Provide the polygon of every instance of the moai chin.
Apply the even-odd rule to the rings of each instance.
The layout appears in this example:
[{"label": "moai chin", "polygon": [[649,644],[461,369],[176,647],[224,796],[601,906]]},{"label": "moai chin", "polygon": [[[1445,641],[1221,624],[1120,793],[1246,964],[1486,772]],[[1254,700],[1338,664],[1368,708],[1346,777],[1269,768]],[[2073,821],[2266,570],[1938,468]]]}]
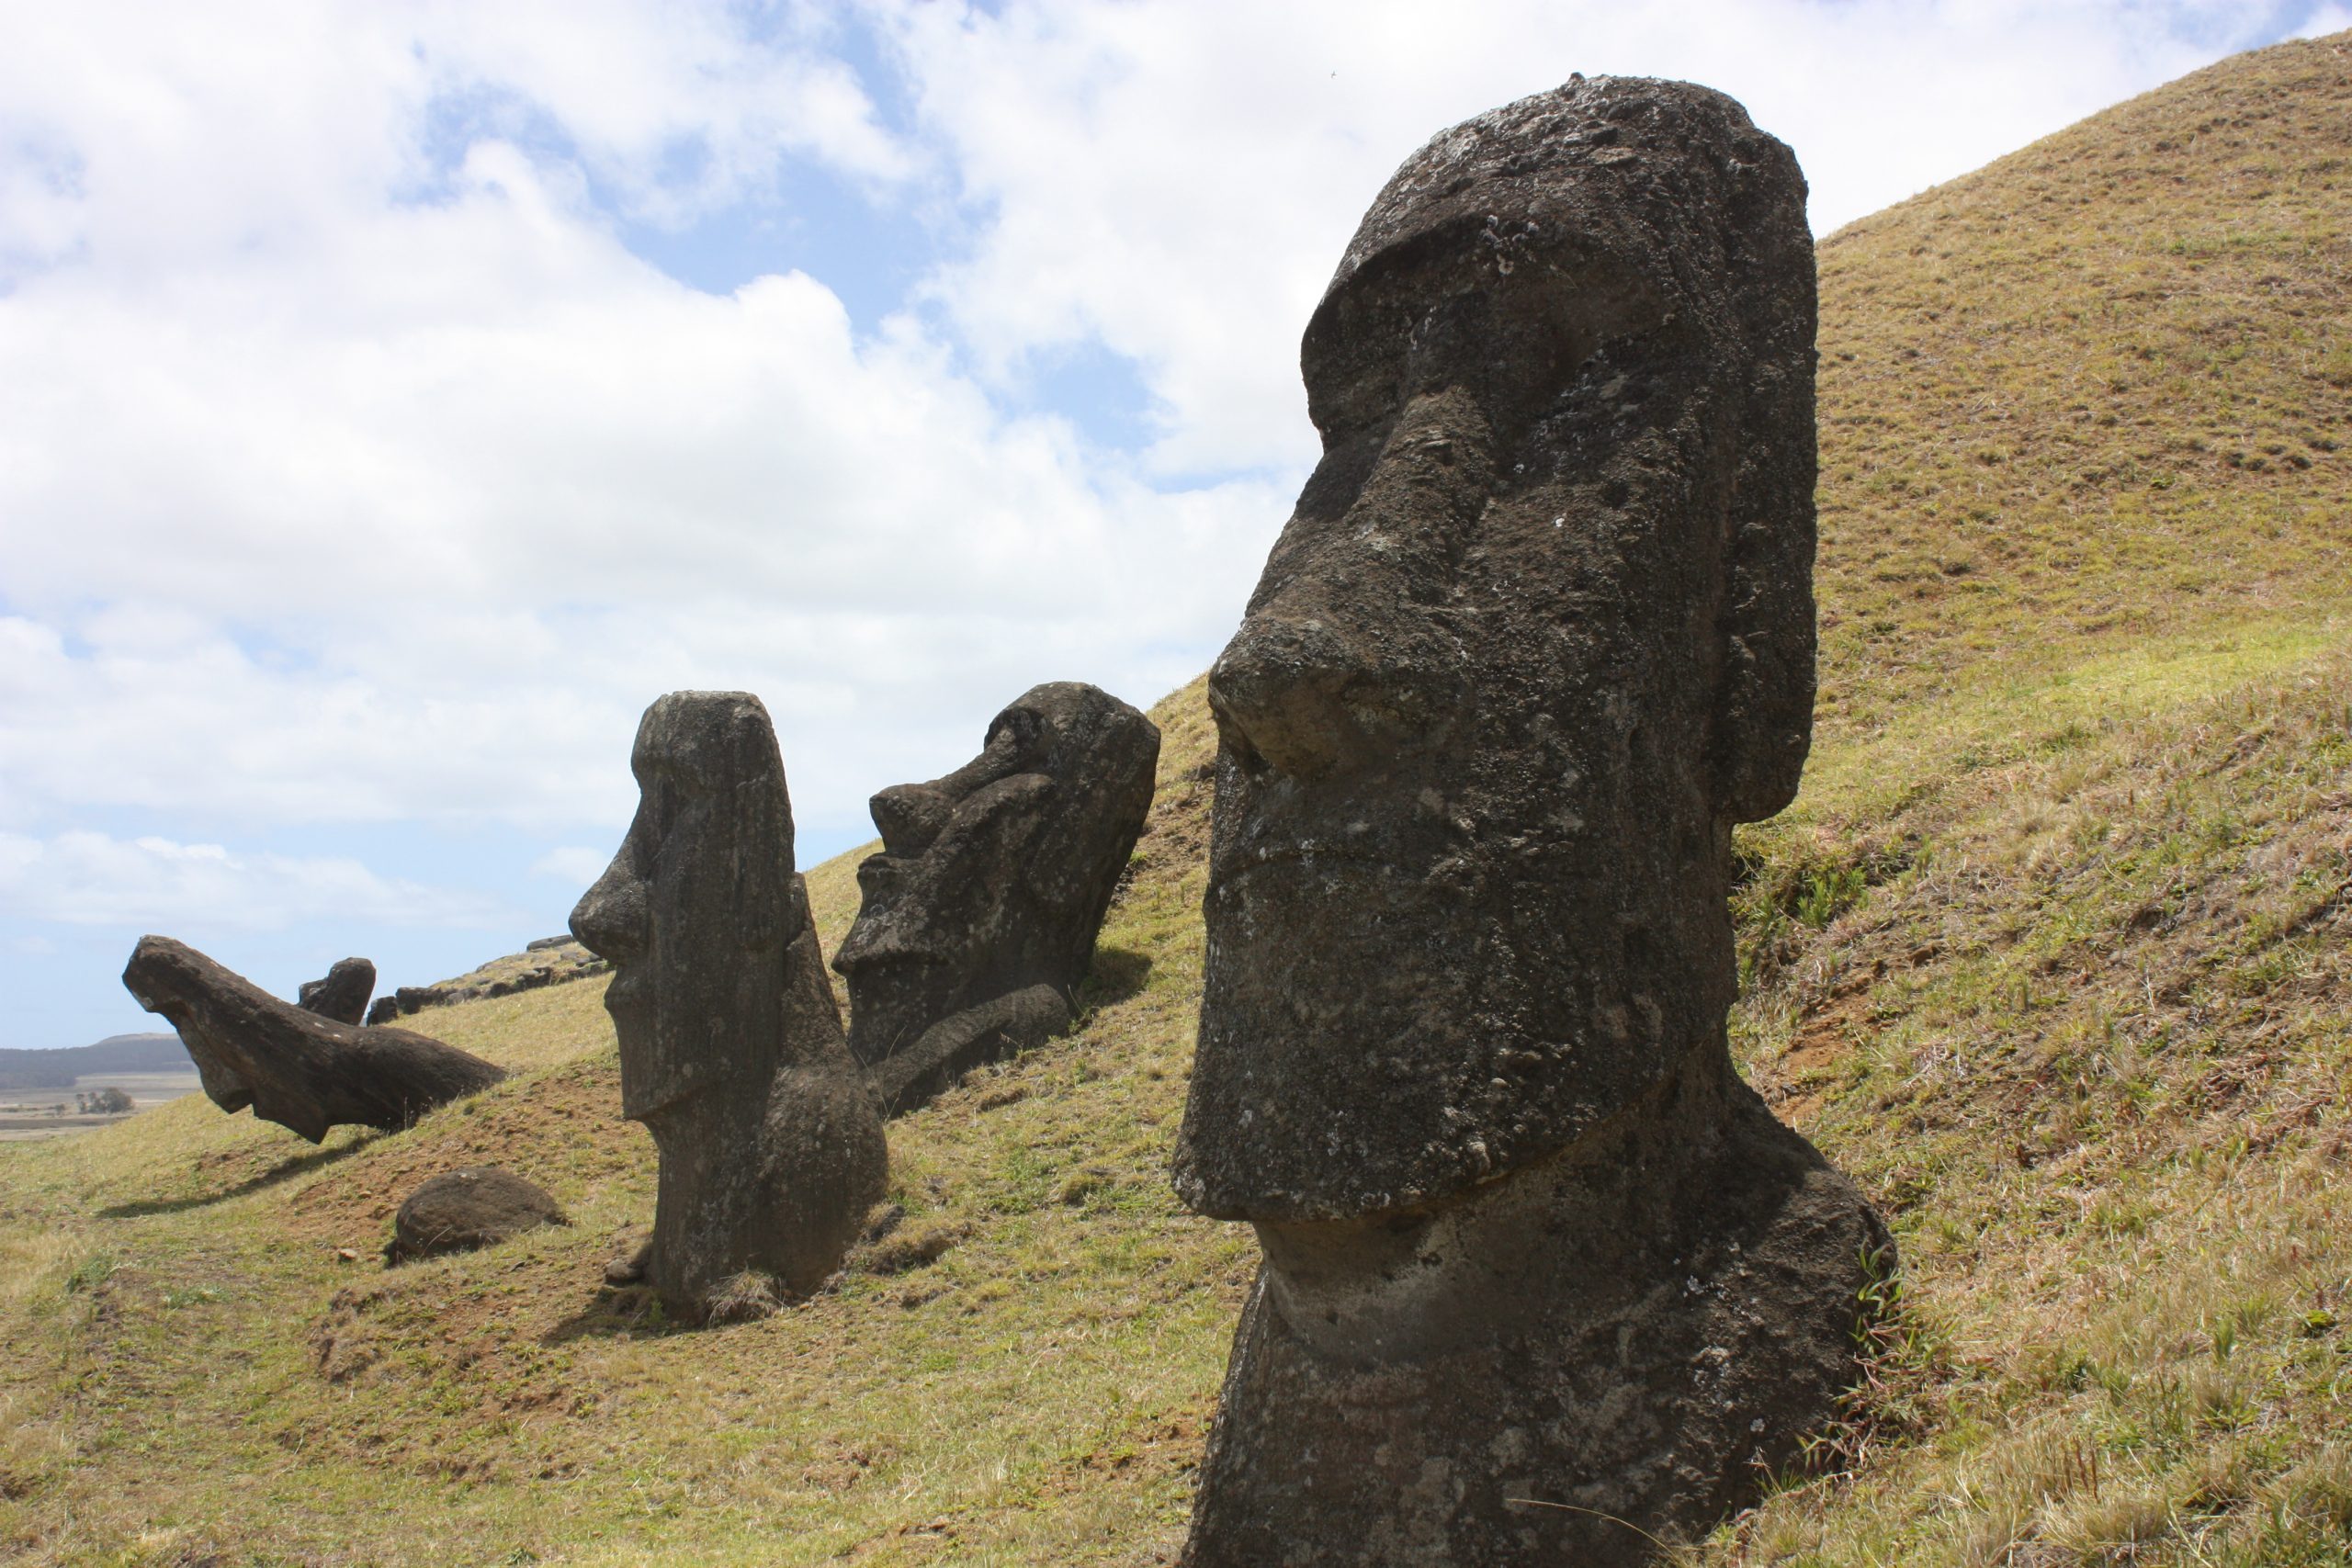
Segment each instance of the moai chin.
[{"label": "moai chin", "polygon": [[1893,1258],[1883,1224],[1852,1186],[1769,1111],[1730,1066],[1724,1021],[1736,991],[1729,830],[1789,803],[1807,751],[1814,690],[1815,272],[1797,163],[1726,96],[1686,84],[1597,77],[1532,96],[1447,130],[1407,162],[1371,207],[1305,333],[1302,367],[1324,450],[1208,688],[1220,735],[1199,1052],[1173,1167],[1179,1194],[1200,1213],[1254,1223],[1264,1259],[1237,1336],[1186,1549],[1192,1565],[1634,1563],[1749,1500],[1854,1381],[1858,1293]]},{"label": "moai chin", "polygon": [[769,717],[757,697],[740,693],[676,692],[658,699],[643,716],[631,759],[642,799],[616,860],[571,912],[573,933],[616,968],[605,999],[619,1040],[624,1114],[652,1132],[660,1159],[655,1222],[643,1277],[661,1293],[689,1306],[706,1303],[718,1286],[746,1269],[767,1273],[796,1297],[814,1291],[839,1265],[885,1185],[887,1156],[881,1122],[849,1055],[793,858],[793,827],[784,770]]},{"label": "moai chin", "polygon": [[1071,994],[1089,971],[1098,931],[1151,805],[1159,740],[1158,728],[1135,708],[1091,684],[1057,682],[1032,688],[993,718],[979,756],[937,781],[893,786],[873,796],[872,812],[885,847],[859,866],[862,910],[832,962],[847,980],[851,998],[849,1043],[885,1106],[894,1112],[919,1103],[979,1062],[1033,1045],[1068,1024]]}]

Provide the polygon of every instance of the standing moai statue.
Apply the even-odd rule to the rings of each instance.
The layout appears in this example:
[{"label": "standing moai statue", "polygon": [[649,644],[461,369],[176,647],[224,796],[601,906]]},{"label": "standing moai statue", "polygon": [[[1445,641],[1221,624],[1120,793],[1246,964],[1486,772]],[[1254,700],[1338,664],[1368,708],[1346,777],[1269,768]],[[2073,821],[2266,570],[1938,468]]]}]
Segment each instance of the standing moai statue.
[{"label": "standing moai statue", "polygon": [[1030,1047],[1068,1025],[1071,994],[1089,970],[1097,934],[1151,806],[1159,740],[1158,728],[1139,711],[1090,684],[1059,682],[1034,687],[991,720],[981,754],[952,773],[930,783],[892,786],[872,797],[872,813],[885,847],[858,867],[862,910],[832,962],[851,991],[849,1044],[891,1113],[922,1102],[981,1062]]},{"label": "standing moai statue", "polygon": [[1893,1258],[1883,1225],[1854,1187],[1767,1110],[1729,1062],[1731,825],[1772,815],[1792,798],[1808,746],[1814,689],[1815,270],[1797,163],[1725,96],[1682,83],[1581,78],[1455,127],[1409,159],[1374,202],[1304,335],[1303,371],[1325,452],[1208,686],[1219,733],[1200,1045],[1173,1165],[1177,1191],[1199,1213],[1253,1223],[1264,1258],[1238,1329],[1194,1509],[1187,1564],[1628,1564],[1650,1560],[1657,1538],[1702,1533],[1792,1461],[1856,1377],[1858,1297]]},{"label": "standing moai statue", "polygon": [[366,958],[354,956],[336,961],[322,978],[301,983],[298,992],[298,1006],[338,1022],[358,1026],[367,1014],[378,974],[373,964]]},{"label": "standing moai statue", "polygon": [[808,1295],[836,1269],[886,1185],[887,1155],[881,1122],[848,1052],[795,862],[791,811],[777,743],[763,704],[746,693],[680,692],[659,698],[644,714],[631,757],[641,805],[615,861],[571,913],[573,933],[616,969],[605,998],[619,1041],[624,1115],[647,1124],[659,1149],[658,1205],[643,1278],[662,1294],[693,1308],[745,1270],[769,1274],[792,1296]]}]

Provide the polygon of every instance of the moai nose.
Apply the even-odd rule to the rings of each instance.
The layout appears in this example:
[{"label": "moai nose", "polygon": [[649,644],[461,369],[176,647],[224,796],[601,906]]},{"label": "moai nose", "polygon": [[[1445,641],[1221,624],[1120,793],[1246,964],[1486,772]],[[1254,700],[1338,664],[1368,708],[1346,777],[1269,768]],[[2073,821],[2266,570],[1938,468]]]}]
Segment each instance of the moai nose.
[{"label": "moai nose", "polygon": [[930,784],[892,785],[870,797],[870,813],[883,839],[885,853],[895,856],[918,855],[929,847],[944,830],[954,810],[954,802]]},{"label": "moai nose", "polygon": [[630,963],[641,957],[650,944],[650,919],[646,886],[629,863],[629,844],[625,843],[621,853],[577,903],[569,920],[573,934],[590,951],[616,964]]},{"label": "moai nose", "polygon": [[1262,613],[1251,615],[1220,656],[1209,676],[1209,700],[1223,739],[1233,749],[1297,780],[1312,780],[1360,756],[1367,746],[1363,699],[1376,672],[1350,638],[1326,619]]}]

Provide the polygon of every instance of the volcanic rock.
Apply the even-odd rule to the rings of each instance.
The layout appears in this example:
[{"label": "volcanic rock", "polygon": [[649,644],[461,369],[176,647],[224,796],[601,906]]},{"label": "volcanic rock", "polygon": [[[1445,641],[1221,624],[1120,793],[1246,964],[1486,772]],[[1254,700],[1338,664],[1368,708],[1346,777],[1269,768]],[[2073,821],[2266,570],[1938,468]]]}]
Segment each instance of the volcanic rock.
[{"label": "volcanic rock", "polygon": [[401,1205],[395,1216],[393,1238],[385,1250],[388,1261],[395,1263],[490,1247],[542,1225],[570,1223],[553,1197],[537,1185],[501,1168],[486,1167],[441,1173],[422,1183]]}]

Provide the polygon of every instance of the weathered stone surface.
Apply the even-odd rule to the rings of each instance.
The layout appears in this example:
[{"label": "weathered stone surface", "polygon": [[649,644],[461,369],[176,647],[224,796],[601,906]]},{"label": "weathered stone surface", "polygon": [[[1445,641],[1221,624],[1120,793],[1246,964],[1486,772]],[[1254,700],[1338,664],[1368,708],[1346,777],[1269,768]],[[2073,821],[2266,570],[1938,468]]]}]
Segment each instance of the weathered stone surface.
[{"label": "weathered stone surface", "polygon": [[979,1065],[1016,1055],[1066,1030],[1071,1015],[1061,992],[1049,986],[1036,985],[960,1010],[929,1028],[914,1044],[888,1056],[868,1070],[868,1082],[884,1115],[894,1116],[928,1101]]},{"label": "weathered stone surface", "polygon": [[374,1026],[390,1023],[400,1016],[397,1000],[394,996],[388,995],[376,998],[366,1013],[365,1021],[368,1025]]},{"label": "weathered stone surface", "polygon": [[298,994],[300,1007],[344,1024],[360,1024],[368,1012],[376,980],[376,971],[372,962],[361,957],[347,957],[334,964],[323,978],[301,983]]},{"label": "weathered stone surface", "polygon": [[1724,1018],[1736,988],[1727,897],[1732,823],[1770,816],[1792,797],[1809,739],[1813,692],[1814,269],[1796,162],[1724,96],[1680,83],[1581,78],[1454,128],[1408,161],[1373,205],[1306,330],[1302,360],[1324,453],[1209,683],[1220,736],[1201,1041],[1174,1164],[1177,1190],[1198,1212],[1255,1223],[1265,1258],[1236,1344],[1186,1549],[1192,1564],[1643,1562],[1655,1537],[1702,1531],[1794,1455],[1855,1373],[1852,1332],[1867,1268],[1891,1265],[1884,1229],[1854,1188],[1768,1112],[1730,1067]]},{"label": "weathered stone surface", "polygon": [[256,1116],[282,1124],[316,1144],[333,1125],[350,1123],[393,1130],[407,1126],[427,1110],[485,1089],[507,1077],[503,1069],[441,1043],[404,1030],[343,1024],[283,1001],[175,940],[152,935],[141,938],[124,973],[124,984],[142,1007],[170,1021],[195,1061],[207,1096],[227,1112],[252,1107]]},{"label": "weathered stone surface", "polygon": [[539,1186],[502,1168],[485,1167],[441,1173],[424,1181],[401,1203],[395,1216],[393,1239],[386,1248],[387,1260],[395,1263],[491,1247],[538,1226],[570,1223],[554,1198]]},{"label": "weathered stone surface", "polygon": [[[1156,726],[1134,708],[1091,685],[1059,682],[1035,687],[991,720],[981,754],[945,778],[882,790],[871,804],[885,848],[860,865],[861,912],[832,964],[849,981],[851,1051],[901,1109],[936,1092],[979,1061],[1035,1043],[1046,1010],[1033,999],[1017,1007],[1021,1028],[1002,1028],[1003,999],[1043,987],[1056,994],[1064,1013],[1045,1033],[1064,1026],[1071,994],[1089,970],[1096,935],[1150,807],[1159,739]],[[897,1055],[927,1055],[930,1066],[885,1068]],[[998,1010],[937,1032],[968,1010]]]},{"label": "weathered stone surface", "polygon": [[660,1154],[653,1238],[642,1270],[649,1284],[687,1306],[707,1306],[714,1292],[745,1269],[769,1273],[793,1296],[808,1294],[836,1269],[885,1185],[887,1156],[881,1122],[846,1044],[793,858],[793,827],[784,770],[765,708],[750,694],[684,692],[657,699],[642,719],[632,758],[641,806],[614,863],[581,900],[571,921],[581,941],[616,966],[605,1001],[620,1041],[624,1114],[649,1126]]}]

